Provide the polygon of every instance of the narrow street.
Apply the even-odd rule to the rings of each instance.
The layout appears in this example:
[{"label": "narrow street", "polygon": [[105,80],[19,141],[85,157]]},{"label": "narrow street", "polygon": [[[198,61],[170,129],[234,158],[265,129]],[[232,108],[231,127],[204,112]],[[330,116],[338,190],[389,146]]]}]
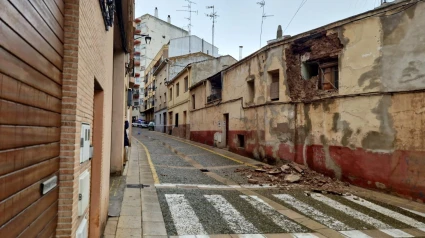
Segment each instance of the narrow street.
[{"label": "narrow street", "polygon": [[221,150],[148,130],[136,128],[133,132],[131,159],[126,169],[127,176],[126,187],[119,219],[109,219],[105,233],[105,237],[183,237],[398,237],[425,237],[425,213],[417,211],[425,211],[424,206],[414,202],[371,191],[353,187],[353,193],[360,196],[349,195],[343,196],[313,193],[308,196],[301,190],[289,190],[266,186],[248,184],[246,178],[234,172],[235,168],[254,167],[260,162]]}]

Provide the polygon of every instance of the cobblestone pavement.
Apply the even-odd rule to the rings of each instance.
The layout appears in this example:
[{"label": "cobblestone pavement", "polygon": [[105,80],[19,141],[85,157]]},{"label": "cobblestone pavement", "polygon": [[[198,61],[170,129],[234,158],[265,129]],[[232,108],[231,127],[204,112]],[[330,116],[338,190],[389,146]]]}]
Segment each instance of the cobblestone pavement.
[{"label": "cobblestone pavement", "polygon": [[[294,190],[284,190],[272,187],[246,184],[246,179],[233,172],[238,167],[252,167],[260,162],[239,156],[226,151],[159,133],[137,128],[133,133],[131,158],[126,169],[127,182],[120,217],[109,219],[104,237],[280,237],[425,237],[425,206],[414,202],[371,191],[353,187],[354,195],[344,196],[317,194],[305,195],[304,191]],[[141,189],[141,184],[150,186]]]}]

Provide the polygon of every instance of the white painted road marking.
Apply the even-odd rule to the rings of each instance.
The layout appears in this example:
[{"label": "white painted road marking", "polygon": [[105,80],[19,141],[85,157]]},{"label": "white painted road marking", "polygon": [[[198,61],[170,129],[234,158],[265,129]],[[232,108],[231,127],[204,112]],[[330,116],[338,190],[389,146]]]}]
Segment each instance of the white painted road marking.
[{"label": "white painted road marking", "polygon": [[414,227],[425,227],[425,224],[414,219],[406,216],[397,212],[391,210],[373,203],[363,199],[357,199],[359,200],[353,199],[356,197],[351,195],[349,196],[344,196],[344,198],[348,199],[348,200],[358,204],[366,207],[380,213],[393,218],[396,220],[411,226]]},{"label": "white painted road marking", "polygon": [[348,215],[355,218],[360,220],[379,229],[389,229],[394,228],[389,225],[382,222],[374,218],[355,210],[332,199],[325,196],[321,194],[311,194],[312,198],[321,202]]},{"label": "white painted road marking", "polygon": [[319,237],[313,234],[309,233],[295,233],[291,234],[293,237],[298,238],[319,238]]},{"label": "white painted road marking", "polygon": [[403,207],[399,207],[405,210],[420,216],[425,217],[425,213],[420,212],[409,209]]},{"label": "white painted road marking", "polygon": [[250,196],[240,195],[240,197],[247,201],[249,203],[256,209],[262,213],[267,217],[271,219],[274,223],[283,229],[288,232],[306,232],[308,231],[298,224],[290,220],[285,216],[276,211],[275,209],[261,199],[256,196]]},{"label": "white painted road marking", "polygon": [[165,197],[168,204],[169,209],[171,213],[173,221],[177,231],[178,235],[190,235],[203,234],[207,234],[194,211],[187,200],[185,199],[184,195],[180,194],[165,194]]},{"label": "white painted road marking", "polygon": [[303,213],[317,221],[327,226],[332,229],[337,230],[350,230],[353,228],[351,228],[345,224],[333,218],[326,215],[318,210],[307,204],[296,199],[290,195],[286,194],[274,194],[275,197],[283,201],[284,202],[289,204],[297,210]]},{"label": "white painted road marking", "polygon": [[242,234],[258,234],[259,232],[254,225],[245,219],[225,198],[220,195],[203,195],[208,200],[227,222],[229,226],[235,233]]},{"label": "white painted road marking", "polygon": [[341,231],[339,232],[346,236],[350,238],[373,238],[364,233],[358,230],[351,230],[349,231]]},{"label": "white painted road marking", "polygon": [[238,185],[223,185],[217,184],[219,185],[211,184],[178,184],[166,183],[162,183],[160,184],[155,184],[156,189],[157,188],[167,188],[186,187],[195,187],[207,189],[227,189],[246,188],[252,188],[250,189],[257,188],[259,189],[264,188],[273,188],[278,186],[272,185],[273,186],[267,185],[244,184]]},{"label": "white painted road marking", "polygon": [[391,236],[392,237],[401,237],[405,238],[406,237],[415,237],[410,234],[398,229],[383,229],[379,230]]}]

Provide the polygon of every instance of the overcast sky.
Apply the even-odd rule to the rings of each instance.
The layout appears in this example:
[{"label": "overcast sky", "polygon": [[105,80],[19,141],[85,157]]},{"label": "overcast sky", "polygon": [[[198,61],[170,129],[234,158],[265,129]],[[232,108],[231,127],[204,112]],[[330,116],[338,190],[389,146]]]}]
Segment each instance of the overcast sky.
[{"label": "overcast sky", "polygon": [[[212,35],[212,21],[205,13],[211,13],[211,9],[206,9],[206,6],[214,5],[216,11],[219,16],[215,25],[215,30],[214,45],[218,47],[220,55],[230,54],[237,59],[239,58],[239,46],[243,45],[243,57],[247,56],[260,48],[260,34],[262,14],[262,8],[256,3],[262,0],[191,0],[197,4],[192,4],[192,11],[198,11],[198,14],[192,12],[192,34],[197,36],[211,43]],[[380,4],[380,0],[307,0],[284,33],[286,35],[295,35],[321,26],[329,23],[371,10]],[[266,15],[274,15],[264,19],[261,47],[266,45],[268,40],[276,38],[277,25],[281,25],[284,30],[300,5],[304,0],[265,0],[266,4],[264,9]],[[171,23],[187,30],[188,20],[186,19],[190,13],[176,10],[185,10],[189,9],[182,6],[188,6],[187,0],[136,0],[135,16],[139,17],[144,14],[148,13],[154,16],[154,9],[158,6],[159,18],[166,20],[168,15],[171,15]]]}]

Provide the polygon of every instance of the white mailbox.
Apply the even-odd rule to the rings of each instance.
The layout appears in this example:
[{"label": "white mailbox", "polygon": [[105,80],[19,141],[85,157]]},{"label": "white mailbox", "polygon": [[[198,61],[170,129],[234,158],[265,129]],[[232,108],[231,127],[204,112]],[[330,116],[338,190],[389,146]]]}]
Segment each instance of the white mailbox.
[{"label": "white mailbox", "polygon": [[85,170],[84,172],[80,174],[79,179],[79,192],[78,211],[78,216],[82,216],[87,208],[89,204],[90,194],[90,174],[88,170]]},{"label": "white mailbox", "polygon": [[90,159],[91,158],[91,154],[90,139],[91,132],[90,125],[88,124],[82,124],[81,127],[80,147],[80,163],[82,163]]},{"label": "white mailbox", "polygon": [[81,222],[81,223],[78,228],[76,232],[76,238],[88,238],[88,223],[86,218],[84,218]]}]

